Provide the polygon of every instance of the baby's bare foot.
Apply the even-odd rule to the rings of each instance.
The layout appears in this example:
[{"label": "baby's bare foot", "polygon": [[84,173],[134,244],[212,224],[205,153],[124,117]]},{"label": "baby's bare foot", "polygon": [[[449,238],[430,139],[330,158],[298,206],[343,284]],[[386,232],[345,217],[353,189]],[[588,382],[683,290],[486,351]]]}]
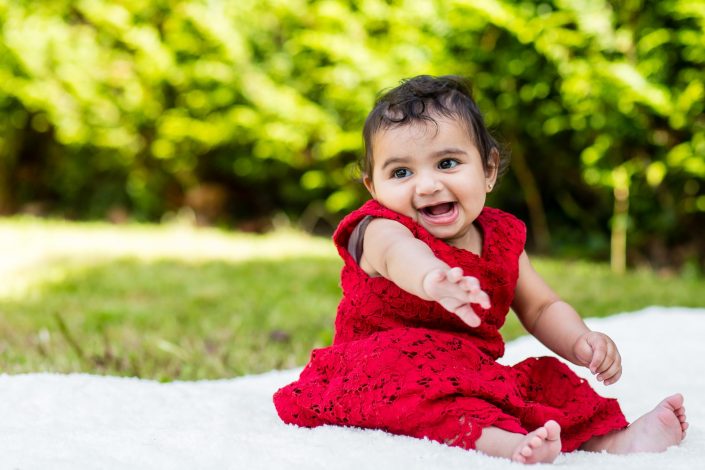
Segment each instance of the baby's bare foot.
[{"label": "baby's bare foot", "polygon": [[621,454],[640,452],[661,452],[673,445],[679,444],[683,439],[688,426],[686,419],[685,409],[683,405],[684,399],[682,395],[677,394],[666,398],[656,406],[653,410],[639,418],[614,440],[614,445],[608,451]]},{"label": "baby's bare foot", "polygon": [[537,429],[525,436],[516,448],[512,456],[512,460],[518,462],[527,464],[540,463],[549,463],[554,461],[560,452],[561,448],[560,434],[561,430],[558,423],[552,420],[546,422],[543,426]]}]

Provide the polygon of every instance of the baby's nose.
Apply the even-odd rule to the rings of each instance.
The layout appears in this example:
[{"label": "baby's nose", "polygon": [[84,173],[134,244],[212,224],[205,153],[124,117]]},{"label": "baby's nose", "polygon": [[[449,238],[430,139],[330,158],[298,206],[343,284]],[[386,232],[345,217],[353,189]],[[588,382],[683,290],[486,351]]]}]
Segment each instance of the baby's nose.
[{"label": "baby's nose", "polygon": [[417,181],[416,190],[417,194],[422,195],[427,195],[432,194],[438,191],[443,187],[440,181],[432,175],[425,175],[421,174]]}]

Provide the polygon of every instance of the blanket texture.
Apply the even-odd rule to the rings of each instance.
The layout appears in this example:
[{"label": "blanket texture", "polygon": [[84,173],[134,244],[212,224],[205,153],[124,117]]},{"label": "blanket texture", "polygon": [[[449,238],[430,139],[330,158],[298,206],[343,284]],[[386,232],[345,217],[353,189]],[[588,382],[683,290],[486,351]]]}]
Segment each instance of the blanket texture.
[{"label": "blanket texture", "polygon": [[[482,468],[487,469],[520,468],[519,464],[435,443],[376,431],[328,426],[308,430],[281,423],[270,400],[274,391],[298,377],[300,368],[220,381],[160,383],[136,379],[80,375],[35,374],[0,376],[0,469],[121,469],[128,468],[163,469],[344,469],[377,468],[413,470]],[[562,468],[615,470],[646,469],[700,469],[705,461],[705,340],[705,309],[652,307],[638,312],[587,321],[591,328],[610,334],[622,352],[624,374],[617,384],[607,387],[596,382],[586,369],[573,367],[603,395],[617,397],[630,422],[653,407],[664,397],[677,391],[684,394],[690,428],[684,443],[659,454],[637,454],[626,456],[581,452],[560,455],[555,464]],[[508,344],[502,363],[511,364],[530,356],[551,354],[532,337],[523,337]]]}]

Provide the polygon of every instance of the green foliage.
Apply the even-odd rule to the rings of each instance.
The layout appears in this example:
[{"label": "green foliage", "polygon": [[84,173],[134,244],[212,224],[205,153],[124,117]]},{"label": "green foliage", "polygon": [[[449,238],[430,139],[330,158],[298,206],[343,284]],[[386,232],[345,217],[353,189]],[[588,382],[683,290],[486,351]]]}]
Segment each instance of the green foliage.
[{"label": "green foliage", "polygon": [[[98,218],[119,207],[138,220],[155,220],[184,206],[211,213],[210,220],[244,221],[282,211],[312,227],[318,218],[332,221],[366,197],[354,178],[356,157],[361,153],[360,128],[377,92],[411,75],[457,73],[470,76],[489,124],[512,151],[515,164],[493,201],[531,221],[533,243],[545,249],[552,231],[559,251],[581,243],[584,251],[605,255],[612,214],[612,192],[626,186],[630,197],[628,228],[634,253],[655,257],[669,247],[680,246],[679,260],[702,259],[705,210],[705,75],[705,4],[704,0],[625,1],[584,1],[362,0],[247,0],[0,1],[0,214],[25,210]],[[199,204],[203,188],[216,188],[217,200]]]}]

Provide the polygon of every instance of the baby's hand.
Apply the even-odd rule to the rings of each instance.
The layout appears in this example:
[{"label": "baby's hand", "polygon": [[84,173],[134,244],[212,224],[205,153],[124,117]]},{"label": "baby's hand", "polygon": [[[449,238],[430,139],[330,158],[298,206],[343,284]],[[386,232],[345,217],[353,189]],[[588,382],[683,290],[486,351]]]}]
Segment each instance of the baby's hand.
[{"label": "baby's hand", "polygon": [[576,342],[573,347],[573,351],[576,357],[581,364],[589,368],[592,373],[597,374],[597,380],[602,382],[606,385],[610,385],[618,381],[621,376],[622,371],[621,362],[621,357],[615,344],[610,337],[601,333],[592,331],[582,335]]},{"label": "baby's hand", "polygon": [[479,282],[476,278],[469,276],[464,276],[461,268],[456,267],[449,269],[435,269],[426,274],[423,280],[422,286],[425,293],[433,300],[439,303],[447,310],[457,315],[467,324],[472,327],[477,327],[482,322],[469,304],[476,303],[485,309],[490,308],[489,296],[481,290]]}]

